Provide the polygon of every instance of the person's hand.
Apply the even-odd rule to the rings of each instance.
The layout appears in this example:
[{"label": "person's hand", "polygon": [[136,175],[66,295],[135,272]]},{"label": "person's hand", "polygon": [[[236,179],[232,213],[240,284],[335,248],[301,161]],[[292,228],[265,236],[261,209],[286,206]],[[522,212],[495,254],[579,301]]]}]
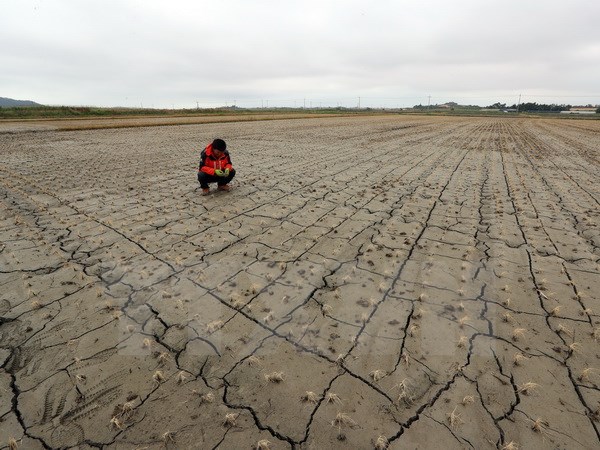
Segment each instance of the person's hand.
[{"label": "person's hand", "polygon": [[214,172],[216,176],[222,177],[224,176],[224,172],[221,170],[217,169],[216,168]]},{"label": "person's hand", "polygon": [[224,176],[227,177],[228,177],[230,173],[230,169],[228,168],[224,170]]}]

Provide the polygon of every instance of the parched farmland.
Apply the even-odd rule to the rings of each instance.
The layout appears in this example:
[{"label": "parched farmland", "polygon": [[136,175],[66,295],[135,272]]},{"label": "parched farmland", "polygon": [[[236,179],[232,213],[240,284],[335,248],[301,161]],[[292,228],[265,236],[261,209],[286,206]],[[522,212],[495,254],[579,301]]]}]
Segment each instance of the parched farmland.
[{"label": "parched farmland", "polygon": [[[308,119],[76,131],[0,132],[0,448],[185,448],[260,449],[391,448],[554,448],[587,449],[600,446],[600,121],[523,119],[383,116]],[[195,172],[200,149],[215,137],[226,139],[237,173],[232,192],[200,196]]]}]

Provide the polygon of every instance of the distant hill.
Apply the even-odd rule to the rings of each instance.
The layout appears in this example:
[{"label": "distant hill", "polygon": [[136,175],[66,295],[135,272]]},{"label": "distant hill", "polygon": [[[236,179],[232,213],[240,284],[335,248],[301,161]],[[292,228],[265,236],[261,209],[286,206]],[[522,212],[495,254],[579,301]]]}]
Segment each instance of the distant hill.
[{"label": "distant hill", "polygon": [[31,106],[42,106],[42,105],[32,101],[26,100],[16,100],[9,98],[0,97],[0,107],[8,107]]}]

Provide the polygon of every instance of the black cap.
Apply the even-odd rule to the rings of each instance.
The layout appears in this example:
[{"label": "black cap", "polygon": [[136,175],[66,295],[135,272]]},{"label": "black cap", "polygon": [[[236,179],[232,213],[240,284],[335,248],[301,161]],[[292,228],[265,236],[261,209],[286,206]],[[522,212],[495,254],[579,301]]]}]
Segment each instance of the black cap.
[{"label": "black cap", "polygon": [[216,138],[218,139],[214,139],[212,143],[212,148],[217,150],[224,151],[226,150],[226,144],[224,140],[220,139]]}]

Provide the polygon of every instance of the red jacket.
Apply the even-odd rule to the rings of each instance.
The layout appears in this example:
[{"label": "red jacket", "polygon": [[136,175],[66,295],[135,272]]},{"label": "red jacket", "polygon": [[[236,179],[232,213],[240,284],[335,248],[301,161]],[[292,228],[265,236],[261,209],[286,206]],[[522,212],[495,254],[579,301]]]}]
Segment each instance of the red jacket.
[{"label": "red jacket", "polygon": [[225,149],[222,158],[217,158],[213,152],[212,143],[211,143],[201,152],[201,156],[199,166],[199,171],[203,172],[209,175],[214,175],[216,169],[223,170],[227,169],[232,170],[233,168],[229,154]]}]

